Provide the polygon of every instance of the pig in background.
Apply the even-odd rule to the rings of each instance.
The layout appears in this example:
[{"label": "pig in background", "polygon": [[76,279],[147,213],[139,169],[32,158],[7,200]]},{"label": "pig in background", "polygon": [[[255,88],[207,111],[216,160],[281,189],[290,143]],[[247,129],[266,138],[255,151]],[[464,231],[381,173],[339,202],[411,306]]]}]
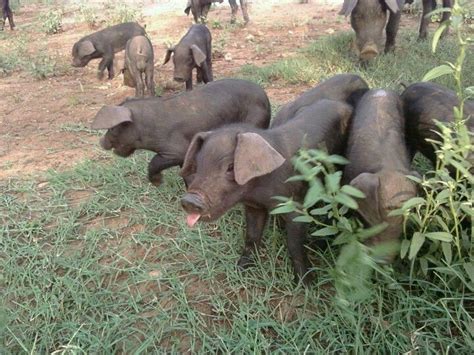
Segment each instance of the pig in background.
[{"label": "pig in background", "polygon": [[[188,16],[190,11],[192,12],[194,19],[196,23],[205,22],[207,18],[207,15],[212,4],[217,2],[222,4],[223,0],[189,0],[184,11]],[[235,23],[238,10],[237,0],[228,0],[231,7],[231,23]],[[245,24],[248,23],[250,19],[249,18],[248,11],[247,0],[240,0],[241,9]]]},{"label": "pig in background", "polygon": [[0,19],[0,31],[3,31],[6,20],[8,18],[9,23],[11,31],[12,30],[14,30],[15,26],[15,24],[13,18],[13,13],[9,5],[9,0],[0,0],[0,7],[2,12],[2,16]]},{"label": "pig in background", "polygon": [[207,131],[227,124],[239,122],[262,128],[268,127],[271,113],[270,103],[266,94],[260,86],[249,81],[234,79],[226,79],[216,81],[192,91],[186,92],[164,99],[156,97],[139,99],[129,99],[116,106],[110,105],[102,107],[95,117],[92,124],[93,129],[107,129],[99,144],[106,150],[112,150],[116,154],[123,157],[128,157],[138,149],[150,150],[156,153],[148,167],[148,178],[154,184],[158,186],[161,182],[161,171],[170,167],[182,164],[189,144],[194,134],[203,131]]},{"label": "pig in background", "polygon": [[135,97],[141,97],[145,96],[145,87],[149,96],[155,96],[154,69],[154,54],[153,47],[149,39],[145,36],[135,36],[127,42],[124,58],[117,61],[117,69],[123,73],[124,85],[135,88]]},{"label": "pig in background", "polygon": [[165,58],[163,65],[167,63],[173,54],[174,74],[174,80],[178,82],[185,82],[186,90],[192,90],[192,71],[195,67],[197,72],[196,76],[198,84],[202,82],[207,83],[213,81],[212,60],[212,37],[210,31],[205,25],[200,24],[196,24],[191,26],[187,33],[185,34],[176,46],[168,49]]},{"label": "pig in background", "polygon": [[[355,45],[356,51],[359,58],[362,62],[366,62],[374,58],[383,51],[386,53],[394,50],[396,36],[398,31],[401,14],[401,10],[404,4],[404,0],[344,0],[343,6],[340,12],[341,15],[348,16],[350,15],[351,25],[356,34]],[[386,33],[386,41],[384,46],[383,42],[383,34],[384,28]],[[388,22],[387,19],[387,12],[388,14]]]},{"label": "pig in background", "polygon": [[102,80],[106,67],[108,71],[108,78],[111,79],[114,77],[114,54],[124,49],[128,40],[136,36],[145,36],[145,30],[138,24],[134,22],[128,22],[109,27],[84,37],[74,44],[72,51],[72,55],[73,59],[72,66],[77,67],[83,67],[87,65],[91,59],[102,58],[98,67],[98,78]]},{"label": "pig in background", "polygon": [[387,250],[383,255],[379,255],[380,261],[391,262],[396,255],[400,237],[403,230],[403,216],[389,216],[390,212],[401,207],[403,203],[416,195],[416,188],[413,182],[405,176],[414,175],[410,170],[410,156],[406,146],[405,133],[405,121],[401,99],[397,93],[391,91],[379,89],[374,89],[369,91],[363,96],[358,104],[352,121],[345,155],[350,163],[344,167],[343,181],[350,184],[364,193],[366,197],[358,200],[358,212],[366,223],[371,227],[386,222],[388,228],[368,240],[371,245],[385,245]]},{"label": "pig in background", "polygon": [[[433,145],[426,139],[440,141],[439,129],[434,122],[450,123],[454,122],[454,117],[453,108],[459,105],[459,100],[455,92],[435,83],[427,82],[421,82],[410,85],[406,88],[401,96],[403,103],[406,120],[406,128],[407,140],[412,158],[417,150],[424,155],[436,166],[436,154]],[[464,115],[467,120],[466,125],[470,132],[474,132],[474,100],[465,100],[464,105]],[[474,164],[474,154],[467,158]]]},{"label": "pig in background", "polygon": [[[430,22],[430,16],[426,15],[437,8],[437,0],[422,0],[422,14],[420,19],[419,34],[419,39],[426,39],[428,26]],[[452,8],[453,4],[453,0],[442,0],[442,4],[443,8]],[[441,16],[441,24],[450,19],[450,12],[443,12]],[[405,3],[412,4],[415,0],[405,0]],[[447,29],[443,32],[442,36],[446,35]]]},{"label": "pig in background", "polygon": [[[323,99],[304,108],[286,122],[267,130],[256,129],[247,125],[235,124],[212,131],[199,133],[194,137],[188,149],[181,172],[182,177],[192,176],[193,179],[181,201],[183,207],[187,214],[187,224],[192,227],[198,220],[209,221],[217,219],[236,204],[243,203],[245,208],[246,231],[244,249],[238,263],[239,267],[246,268],[252,264],[253,254],[260,246],[263,233],[270,211],[279,204],[272,196],[282,196],[291,197],[297,201],[302,201],[308,185],[301,181],[285,182],[295,173],[290,159],[301,148],[318,148],[322,145],[326,147],[330,153],[342,153],[344,146],[346,129],[352,113],[352,107],[342,102]],[[304,245],[306,234],[306,224],[292,221],[296,213],[283,215],[286,227],[287,245],[297,279],[309,284],[312,277],[308,272],[308,262]]]}]

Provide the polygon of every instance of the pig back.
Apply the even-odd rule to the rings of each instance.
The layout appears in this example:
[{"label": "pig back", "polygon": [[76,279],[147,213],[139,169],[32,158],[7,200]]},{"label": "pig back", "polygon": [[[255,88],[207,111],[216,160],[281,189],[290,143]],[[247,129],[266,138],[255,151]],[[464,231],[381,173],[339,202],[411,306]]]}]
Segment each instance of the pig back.
[{"label": "pig back", "polygon": [[410,162],[409,156],[405,141],[404,119],[401,100],[398,94],[387,90],[376,89],[369,91],[363,96],[358,105],[351,123],[349,136],[346,151],[346,157],[350,162],[345,168],[345,181],[349,181],[363,172],[375,173],[384,169],[404,172],[408,170]]},{"label": "pig back", "polygon": [[[426,139],[430,139],[439,141],[440,137],[437,133],[439,130],[434,121],[439,121],[445,123],[454,122],[454,117],[453,108],[459,105],[459,101],[455,92],[435,83],[414,83],[405,89],[402,95],[406,124],[407,141],[412,151],[419,150],[432,161],[436,159],[433,147]],[[474,100],[466,100],[464,106],[464,117],[468,119],[466,123],[469,130],[474,132]]]},{"label": "pig back", "polygon": [[315,103],[319,100],[326,99],[346,102],[354,107],[362,95],[369,89],[367,84],[362,78],[357,75],[351,74],[338,74],[324,81],[313,88],[305,92],[293,101],[283,106],[278,112],[272,122],[271,127],[275,127],[284,123],[293,117],[295,117],[299,110]]}]

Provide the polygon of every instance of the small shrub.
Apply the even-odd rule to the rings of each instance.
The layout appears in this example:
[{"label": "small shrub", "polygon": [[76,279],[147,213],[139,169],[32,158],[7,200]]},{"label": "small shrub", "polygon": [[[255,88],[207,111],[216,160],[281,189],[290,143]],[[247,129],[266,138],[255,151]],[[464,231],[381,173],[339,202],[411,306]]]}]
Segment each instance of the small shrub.
[{"label": "small shrub", "polygon": [[62,11],[58,10],[59,11],[51,11],[44,14],[40,16],[40,22],[42,23],[42,27],[45,33],[48,34],[54,34],[58,33],[62,31],[62,15],[63,17]]},{"label": "small shrub", "polygon": [[113,2],[108,2],[104,5],[107,15],[107,22],[109,25],[113,25],[128,22],[138,21],[141,17],[142,9],[138,5],[131,6],[126,3],[122,2],[117,2],[111,1]]},{"label": "small shrub", "polygon": [[79,7],[80,19],[81,21],[86,23],[90,27],[88,28],[93,28],[97,27],[99,23],[99,19],[97,13],[97,8],[92,7],[81,4],[80,9]]}]

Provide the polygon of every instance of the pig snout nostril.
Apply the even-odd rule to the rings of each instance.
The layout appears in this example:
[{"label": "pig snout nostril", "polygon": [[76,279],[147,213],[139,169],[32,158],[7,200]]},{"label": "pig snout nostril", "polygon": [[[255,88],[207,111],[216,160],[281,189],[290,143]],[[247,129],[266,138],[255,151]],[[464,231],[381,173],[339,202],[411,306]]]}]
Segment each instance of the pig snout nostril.
[{"label": "pig snout nostril", "polygon": [[201,198],[201,197],[196,194],[186,194],[181,200],[181,204],[184,210],[189,213],[201,213],[204,209],[204,204]]},{"label": "pig snout nostril", "polygon": [[178,77],[174,77],[174,80],[178,82],[184,82],[185,81],[184,78]]}]

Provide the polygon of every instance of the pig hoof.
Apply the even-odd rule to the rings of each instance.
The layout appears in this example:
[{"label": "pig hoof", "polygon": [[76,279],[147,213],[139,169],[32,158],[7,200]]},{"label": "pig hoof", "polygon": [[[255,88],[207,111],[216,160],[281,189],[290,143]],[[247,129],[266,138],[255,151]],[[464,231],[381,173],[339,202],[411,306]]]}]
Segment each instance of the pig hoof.
[{"label": "pig hoof", "polygon": [[242,271],[246,269],[255,265],[253,258],[249,256],[243,255],[239,260],[237,264],[238,269],[241,271]]},{"label": "pig hoof", "polygon": [[150,179],[151,184],[153,184],[153,185],[158,187],[159,186],[160,186],[162,181],[161,176],[157,177],[156,176]]}]

